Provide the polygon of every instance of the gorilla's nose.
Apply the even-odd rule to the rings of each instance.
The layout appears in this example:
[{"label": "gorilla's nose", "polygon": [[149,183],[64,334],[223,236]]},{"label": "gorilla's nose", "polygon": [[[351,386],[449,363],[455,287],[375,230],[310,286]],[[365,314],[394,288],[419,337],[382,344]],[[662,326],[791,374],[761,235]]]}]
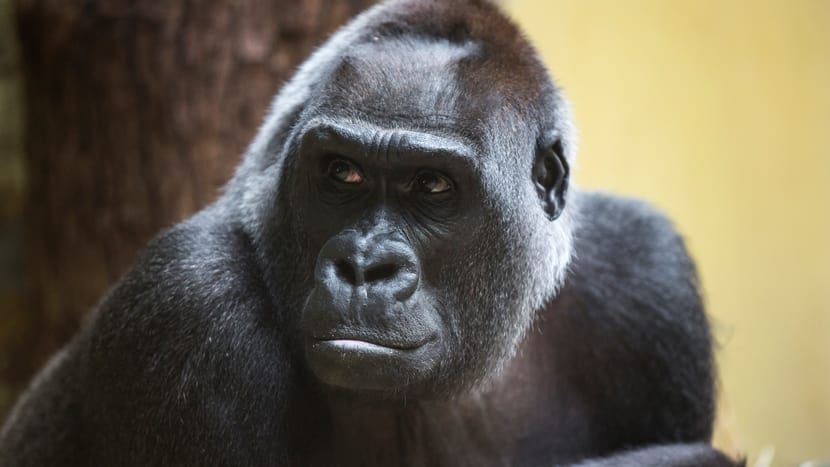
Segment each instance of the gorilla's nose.
[{"label": "gorilla's nose", "polygon": [[335,261],[335,267],[338,274],[342,279],[353,285],[360,285],[366,283],[378,282],[395,279],[401,267],[401,261],[394,257],[389,257],[373,258],[368,261],[355,261],[350,258],[339,259]]},{"label": "gorilla's nose", "polygon": [[359,238],[342,238],[332,240],[326,244],[321,252],[320,261],[330,280],[340,281],[340,286],[347,286],[351,288],[366,287],[368,293],[378,293],[393,297],[398,301],[403,301],[410,297],[417,289],[419,278],[419,270],[414,252],[409,246],[401,242],[388,240],[372,241]]}]

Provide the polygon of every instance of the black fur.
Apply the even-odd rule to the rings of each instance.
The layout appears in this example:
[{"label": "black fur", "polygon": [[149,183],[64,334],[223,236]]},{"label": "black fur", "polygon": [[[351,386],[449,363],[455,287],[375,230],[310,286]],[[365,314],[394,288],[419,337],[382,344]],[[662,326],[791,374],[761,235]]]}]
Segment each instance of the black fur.
[{"label": "black fur", "polygon": [[710,334],[698,292],[694,267],[670,222],[642,202],[568,188],[574,151],[567,106],[528,43],[492,4],[475,0],[451,2],[405,0],[386,3],[358,17],[313,55],[274,101],[274,108],[221,199],[182,224],[162,233],[101,304],[76,338],[40,374],[0,430],[0,466],[80,465],[514,466],[736,466],[709,445],[714,413],[714,375]]}]

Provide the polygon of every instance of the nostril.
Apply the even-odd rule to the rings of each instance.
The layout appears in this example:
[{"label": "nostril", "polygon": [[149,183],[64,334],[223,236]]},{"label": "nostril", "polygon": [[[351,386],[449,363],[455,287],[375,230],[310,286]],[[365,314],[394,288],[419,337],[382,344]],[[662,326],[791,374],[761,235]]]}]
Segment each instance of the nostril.
[{"label": "nostril", "polygon": [[355,270],[351,264],[351,263],[344,259],[339,259],[334,262],[335,271],[340,278],[346,282],[350,284],[356,284],[357,280]]},{"label": "nostril", "polygon": [[367,283],[384,280],[395,276],[400,268],[399,264],[389,263],[382,264],[369,268],[365,273],[365,279]]}]

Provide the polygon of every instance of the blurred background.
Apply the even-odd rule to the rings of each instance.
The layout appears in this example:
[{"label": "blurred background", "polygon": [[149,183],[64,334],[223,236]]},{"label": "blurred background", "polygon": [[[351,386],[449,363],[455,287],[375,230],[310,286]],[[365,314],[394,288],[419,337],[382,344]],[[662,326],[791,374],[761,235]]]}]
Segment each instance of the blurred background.
[{"label": "blurred background", "polygon": [[[699,267],[719,346],[721,409],[715,443],[731,452],[748,454],[751,465],[791,466],[810,459],[830,458],[830,0],[507,0],[505,6],[526,31],[572,102],[582,140],[576,177],[579,185],[647,198],[669,213],[683,232]],[[76,330],[80,318],[132,261],[136,252],[157,230],[180,219],[210,201],[227,178],[262,117],[270,96],[317,42],[370,1],[205,0],[193,9],[185,2],[132,2],[124,0],[0,1],[0,418],[33,371]]]}]

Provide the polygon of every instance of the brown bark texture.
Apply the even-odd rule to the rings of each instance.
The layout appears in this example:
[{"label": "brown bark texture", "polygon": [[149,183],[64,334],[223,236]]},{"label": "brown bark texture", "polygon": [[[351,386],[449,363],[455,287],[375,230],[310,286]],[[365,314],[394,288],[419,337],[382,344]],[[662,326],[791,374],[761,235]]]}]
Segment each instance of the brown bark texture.
[{"label": "brown bark texture", "polygon": [[17,20],[25,79],[27,196],[25,204],[25,253],[26,303],[22,331],[8,345],[14,357],[1,376],[10,383],[22,383],[77,331],[81,318],[132,263],[141,247],[161,229],[182,219],[213,200],[229,177],[263,117],[271,98],[303,58],[334,29],[371,2],[367,0],[186,0],[179,1],[93,0],[17,0]]}]

